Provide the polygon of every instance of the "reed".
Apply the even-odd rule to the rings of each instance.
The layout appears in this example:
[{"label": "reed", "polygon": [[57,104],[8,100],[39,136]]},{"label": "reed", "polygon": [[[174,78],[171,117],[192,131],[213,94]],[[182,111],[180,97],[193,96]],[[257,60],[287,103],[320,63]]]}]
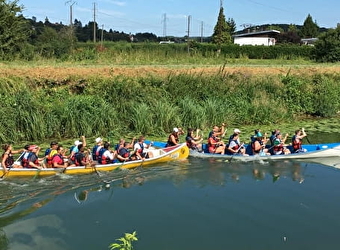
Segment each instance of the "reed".
[{"label": "reed", "polygon": [[259,76],[247,75],[242,72],[231,74],[225,72],[223,65],[218,73],[212,75],[194,74],[172,74],[165,76],[130,77],[126,76],[120,76],[108,78],[94,77],[88,79],[73,77],[60,82],[52,79],[43,79],[8,77],[0,77],[0,114],[2,118],[0,122],[0,142],[31,141],[40,141],[49,138],[77,138],[81,135],[107,137],[112,135],[141,134],[162,136],[178,126],[206,129],[215,124],[227,123],[231,126],[239,127],[245,125],[263,125],[278,124],[302,115],[315,115],[323,117],[334,117],[340,109],[340,87],[338,83],[340,76],[336,74],[310,75],[294,75],[263,77]]}]

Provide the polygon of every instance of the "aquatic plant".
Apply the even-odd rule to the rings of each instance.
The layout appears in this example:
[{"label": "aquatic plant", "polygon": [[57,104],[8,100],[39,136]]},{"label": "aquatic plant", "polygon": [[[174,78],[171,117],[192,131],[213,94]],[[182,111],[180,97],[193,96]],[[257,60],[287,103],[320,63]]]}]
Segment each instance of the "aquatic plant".
[{"label": "aquatic plant", "polygon": [[138,240],[136,231],[135,230],[132,234],[130,233],[125,233],[124,237],[122,237],[116,240],[117,241],[121,242],[119,243],[113,243],[109,245],[110,250],[118,249],[119,250],[130,250],[134,249],[132,244],[133,242]]}]

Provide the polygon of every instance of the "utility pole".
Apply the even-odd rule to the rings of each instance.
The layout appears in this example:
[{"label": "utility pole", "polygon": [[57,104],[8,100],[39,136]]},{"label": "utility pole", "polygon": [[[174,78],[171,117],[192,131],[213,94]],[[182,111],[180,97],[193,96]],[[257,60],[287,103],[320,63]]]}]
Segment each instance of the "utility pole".
[{"label": "utility pole", "polygon": [[166,40],[166,31],[167,25],[166,24],[167,18],[166,17],[166,13],[164,13],[163,16],[163,22],[162,20],[163,24],[163,39]]},{"label": "utility pole", "polygon": [[188,18],[188,22],[187,37],[188,51],[189,54],[190,46],[189,41],[190,33],[190,29],[191,15],[189,15]]},{"label": "utility pole", "polygon": [[93,31],[93,42],[96,43],[96,3],[93,3],[94,7],[93,20],[93,28],[94,26]]},{"label": "utility pole", "polygon": [[203,43],[203,31],[204,25],[203,21],[201,21],[201,43]]},{"label": "utility pole", "polygon": [[73,6],[76,2],[77,1],[68,0],[70,1],[66,1],[65,4],[65,5],[70,4],[70,26],[71,28],[73,25],[73,9],[72,11]]},{"label": "utility pole", "polygon": [[104,25],[102,25],[101,36],[101,45],[103,48],[103,35]]},{"label": "utility pole", "polygon": [[70,4],[69,9],[70,7],[70,24],[69,35],[71,43],[71,48],[73,49],[74,36],[73,17],[73,6],[76,2],[77,1],[70,0],[64,3],[66,4]]}]

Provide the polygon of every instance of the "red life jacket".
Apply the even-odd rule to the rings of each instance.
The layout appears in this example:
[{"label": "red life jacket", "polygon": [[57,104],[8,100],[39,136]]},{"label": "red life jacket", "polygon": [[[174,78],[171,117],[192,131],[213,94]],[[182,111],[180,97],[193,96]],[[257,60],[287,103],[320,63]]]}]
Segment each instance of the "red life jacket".
[{"label": "red life jacket", "polygon": [[63,165],[64,163],[64,158],[63,156],[59,154],[55,154],[52,159],[52,167],[54,167],[53,164],[55,162],[60,165]]},{"label": "red life jacket", "polygon": [[239,145],[237,140],[231,140],[235,142],[235,146],[231,148],[234,150],[238,150],[240,147],[240,145]]},{"label": "red life jacket", "polygon": [[98,159],[98,163],[101,164],[107,164],[111,163],[111,159],[103,154],[107,151],[108,151],[107,149],[103,148],[102,149],[101,147],[100,152]]},{"label": "red life jacket", "polygon": [[33,161],[31,161],[30,157],[31,158],[33,154],[33,152],[29,152],[26,158],[24,157],[22,160],[22,166],[25,168],[33,168],[28,164],[31,162],[35,163],[33,164],[39,165],[38,157],[36,155],[36,159]]},{"label": "red life jacket", "polygon": [[[274,140],[273,152],[278,152],[283,151],[283,147],[284,148],[281,140],[277,139]],[[274,144],[277,142],[279,142],[279,144],[277,145]]]},{"label": "red life jacket", "polygon": [[302,141],[301,139],[297,139],[295,134],[292,138],[292,144],[294,151],[296,151],[302,148]]},{"label": "red life jacket", "polygon": [[46,157],[46,162],[48,167],[52,167],[53,163],[52,164],[53,157],[57,154],[51,155],[52,149]]},{"label": "red life jacket", "polygon": [[78,166],[83,166],[82,162],[83,160],[86,164],[87,160],[87,159],[84,154],[85,153],[79,152],[75,154],[75,165]]}]

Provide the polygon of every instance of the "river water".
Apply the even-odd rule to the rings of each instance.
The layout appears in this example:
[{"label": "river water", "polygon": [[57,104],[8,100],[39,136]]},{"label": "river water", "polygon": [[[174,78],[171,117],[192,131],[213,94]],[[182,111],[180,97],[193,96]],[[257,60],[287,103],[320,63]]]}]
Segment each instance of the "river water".
[{"label": "river water", "polygon": [[306,250],[317,249],[339,249],[340,207],[340,170],[334,167],[340,165],[340,157],[327,165],[318,163],[286,161],[276,162],[226,162],[218,160],[190,158],[181,162],[174,162],[150,167],[79,176],[60,175],[46,178],[12,179],[7,178],[0,182],[1,195],[0,200],[0,250],[38,250],[42,249],[59,250],[91,250],[108,249],[108,245],[127,233],[137,232],[138,241],[134,243],[135,250],[148,250],[249,249],[255,250],[272,249]]}]

